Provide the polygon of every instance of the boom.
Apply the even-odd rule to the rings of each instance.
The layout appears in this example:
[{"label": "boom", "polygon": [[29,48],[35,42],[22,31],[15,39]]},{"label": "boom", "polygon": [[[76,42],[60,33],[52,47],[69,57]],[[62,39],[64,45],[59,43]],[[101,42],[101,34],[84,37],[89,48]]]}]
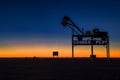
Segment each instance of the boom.
[{"label": "boom", "polygon": [[62,24],[65,28],[67,26],[74,30],[77,34],[83,34],[83,30],[80,29],[69,17],[65,16],[64,17],[62,21]]}]

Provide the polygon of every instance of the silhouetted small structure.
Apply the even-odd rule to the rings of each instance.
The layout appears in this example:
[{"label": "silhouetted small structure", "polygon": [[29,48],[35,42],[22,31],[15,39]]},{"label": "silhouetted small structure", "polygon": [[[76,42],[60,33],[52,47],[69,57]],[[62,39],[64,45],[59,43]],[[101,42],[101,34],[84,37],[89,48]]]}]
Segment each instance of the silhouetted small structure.
[{"label": "silhouetted small structure", "polygon": [[58,56],[58,51],[53,51],[53,57]]},{"label": "silhouetted small structure", "polygon": [[36,59],[38,57],[34,56],[33,59]]},{"label": "silhouetted small structure", "polygon": [[90,56],[91,61],[94,62],[96,58],[96,55],[92,54]]}]

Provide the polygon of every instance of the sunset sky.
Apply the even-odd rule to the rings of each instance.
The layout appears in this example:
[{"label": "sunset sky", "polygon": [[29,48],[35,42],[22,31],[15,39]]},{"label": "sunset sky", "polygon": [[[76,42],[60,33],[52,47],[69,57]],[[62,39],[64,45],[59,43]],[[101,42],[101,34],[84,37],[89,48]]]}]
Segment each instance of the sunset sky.
[{"label": "sunset sky", "polygon": [[[52,57],[52,52],[55,51],[59,51],[59,57],[71,57],[71,30],[68,28],[64,28],[61,24],[61,22],[64,16],[69,16],[79,27],[80,28],[84,28],[84,30],[91,30],[95,28],[99,28],[102,31],[106,31],[109,33],[110,39],[110,49],[111,57],[120,57],[120,5],[120,1],[118,0],[1,0],[0,3],[0,57],[31,57],[35,56],[40,57]],[[78,46],[80,47],[75,47],[75,57],[89,57],[90,55],[90,46]],[[105,47],[103,46],[99,46],[101,47],[96,46],[94,52],[97,56],[98,57],[104,57],[106,56]]]}]

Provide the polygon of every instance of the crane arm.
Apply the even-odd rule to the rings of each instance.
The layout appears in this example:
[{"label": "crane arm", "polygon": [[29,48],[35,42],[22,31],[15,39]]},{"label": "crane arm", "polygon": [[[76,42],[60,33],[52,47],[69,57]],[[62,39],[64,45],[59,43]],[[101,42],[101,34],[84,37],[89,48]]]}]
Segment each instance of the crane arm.
[{"label": "crane arm", "polygon": [[[65,27],[66,26],[69,24],[69,25],[72,25],[73,26],[73,28],[76,28],[79,31],[79,33],[83,34],[83,30],[81,30],[69,17],[66,16],[64,16],[63,20],[62,20],[62,25]],[[76,30],[74,29],[74,30]]]}]

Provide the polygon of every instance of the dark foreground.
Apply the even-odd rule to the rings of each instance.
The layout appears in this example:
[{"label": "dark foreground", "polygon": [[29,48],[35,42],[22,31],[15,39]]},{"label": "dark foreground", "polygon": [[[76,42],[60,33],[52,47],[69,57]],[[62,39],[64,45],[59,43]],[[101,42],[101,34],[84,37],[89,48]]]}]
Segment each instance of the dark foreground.
[{"label": "dark foreground", "polygon": [[110,62],[109,62],[105,59],[97,59],[93,62],[89,59],[81,58],[83,59],[76,59],[73,61],[70,59],[64,59],[66,58],[60,59],[50,59],[32,58],[24,58],[18,59],[12,58],[14,59],[0,59],[0,80],[120,80],[120,59],[110,59]]}]

